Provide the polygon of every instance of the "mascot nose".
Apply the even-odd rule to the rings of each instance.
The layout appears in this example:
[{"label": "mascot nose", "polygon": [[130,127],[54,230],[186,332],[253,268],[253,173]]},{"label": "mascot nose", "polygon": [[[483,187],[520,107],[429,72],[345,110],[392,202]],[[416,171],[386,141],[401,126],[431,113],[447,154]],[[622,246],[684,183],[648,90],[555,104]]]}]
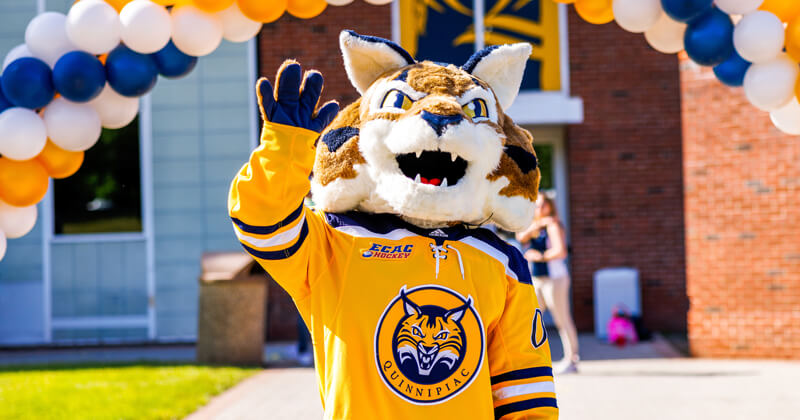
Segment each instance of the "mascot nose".
[{"label": "mascot nose", "polygon": [[448,125],[455,124],[459,123],[464,117],[460,114],[448,115],[444,115],[434,114],[423,110],[421,114],[421,118],[427,122],[431,126],[438,136],[442,135]]}]

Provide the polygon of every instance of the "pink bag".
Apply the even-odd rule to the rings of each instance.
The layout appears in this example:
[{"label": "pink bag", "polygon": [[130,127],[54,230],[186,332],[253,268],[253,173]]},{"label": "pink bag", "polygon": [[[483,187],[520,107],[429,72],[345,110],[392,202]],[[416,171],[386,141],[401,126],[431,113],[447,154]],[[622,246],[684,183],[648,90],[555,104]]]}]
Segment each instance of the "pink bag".
[{"label": "pink bag", "polygon": [[634,344],[638,342],[638,337],[630,315],[626,308],[622,304],[614,306],[613,314],[607,326],[608,343],[622,347],[629,343]]}]

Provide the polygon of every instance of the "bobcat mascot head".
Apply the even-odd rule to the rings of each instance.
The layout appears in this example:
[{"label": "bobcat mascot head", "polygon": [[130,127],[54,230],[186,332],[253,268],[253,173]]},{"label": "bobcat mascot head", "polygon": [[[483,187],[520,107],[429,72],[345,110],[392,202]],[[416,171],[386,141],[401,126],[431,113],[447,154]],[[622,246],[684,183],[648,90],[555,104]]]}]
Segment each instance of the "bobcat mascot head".
[{"label": "bobcat mascot head", "polygon": [[404,50],[390,41],[346,31],[341,33],[340,44],[348,77],[362,97],[341,112],[321,136],[316,157],[312,187],[316,204],[325,211],[340,212],[356,209],[367,212],[397,214],[413,224],[428,228],[458,223],[478,224],[492,221],[506,230],[517,231],[526,227],[533,216],[540,176],[530,134],[515,124],[504,112],[512,103],[517,95],[531,47],[525,43],[490,47],[476,53],[461,67],[427,61],[417,62]]}]

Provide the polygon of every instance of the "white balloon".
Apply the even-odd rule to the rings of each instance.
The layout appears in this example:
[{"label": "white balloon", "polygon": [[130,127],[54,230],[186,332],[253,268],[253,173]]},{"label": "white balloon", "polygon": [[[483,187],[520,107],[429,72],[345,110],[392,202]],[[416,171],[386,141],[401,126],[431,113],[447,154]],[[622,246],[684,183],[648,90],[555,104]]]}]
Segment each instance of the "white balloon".
[{"label": "white balloon", "polygon": [[394,0],[364,0],[368,3],[374,5],[385,5],[390,3]]},{"label": "white balloon", "polygon": [[200,10],[193,6],[187,5],[172,9],[172,39],[176,47],[186,54],[199,57],[207,55],[211,53],[218,47],[222,40],[223,32],[223,26],[221,21],[216,15]]},{"label": "white balloon", "polygon": [[121,25],[121,38],[125,45],[135,51],[144,54],[154,53],[166,46],[170,38],[172,30],[172,25],[169,13],[164,7],[147,0],[135,0],[125,5],[121,11],[119,17]]},{"label": "white balloon", "polygon": [[17,59],[25,57],[32,57],[33,55],[25,44],[20,44],[10,50],[3,61],[2,70],[5,70],[7,66]]},{"label": "white balloon", "polygon": [[763,11],[757,11],[743,17],[734,29],[733,40],[736,50],[743,59],[755,63],[759,63],[771,60],[778,56],[783,50],[785,36],[783,24],[779,18],[771,12]]},{"label": "white balloon", "polygon": [[785,54],[781,54],[778,58],[770,61],[751,65],[745,76],[743,86],[747,99],[755,106],[765,111],[773,111],[786,105],[794,96],[794,89],[800,70],[795,62]]},{"label": "white balloon", "polygon": [[239,9],[235,2],[233,5],[217,14],[223,25],[223,37],[227,40],[233,42],[245,42],[257,35],[262,26],[261,22],[254,21],[246,17]]},{"label": "white balloon", "polygon": [[33,18],[26,28],[25,35],[25,42],[32,55],[41,59],[49,65],[53,67],[59,58],[66,53],[78,49],[70,40],[67,35],[65,26],[67,18],[65,14],[54,12],[45,12]]},{"label": "white balloon", "polygon": [[642,33],[653,27],[663,13],[663,11],[660,0],[613,0],[613,10],[615,19],[619,26],[629,32],[638,33]]},{"label": "white balloon", "polygon": [[114,8],[109,4],[101,0],[84,0],[74,4],[67,15],[66,28],[67,35],[74,44],[84,51],[97,55],[106,53],[118,45],[120,41],[120,27],[119,16]]},{"label": "white balloon", "polygon": [[0,231],[4,232],[7,238],[12,239],[19,238],[25,235],[31,231],[35,225],[37,218],[37,207],[34,205],[27,207],[18,207],[12,206],[0,200]]},{"label": "white balloon", "polygon": [[7,240],[5,234],[1,229],[0,231],[0,262],[4,257],[6,252],[7,246]]},{"label": "white balloon", "polygon": [[343,6],[351,3],[355,0],[326,0],[328,4],[335,6]]},{"label": "white balloon", "polygon": [[645,37],[650,46],[656,50],[663,53],[670,54],[679,52],[684,49],[684,34],[687,27],[687,24],[672,20],[666,13],[662,14],[653,26],[645,32]]},{"label": "white balloon", "polygon": [[15,160],[22,161],[31,159],[37,156],[43,149],[46,144],[47,138],[47,132],[44,123],[37,113],[29,109],[17,107],[14,107],[0,113],[0,154],[10,159]]},{"label": "white balloon", "polygon": [[773,123],[778,129],[787,134],[794,135],[800,135],[800,103],[797,98],[793,98],[788,104],[783,107],[771,112],[770,116]]},{"label": "white balloon", "polygon": [[715,2],[717,7],[723,11],[731,15],[742,15],[747,14],[756,10],[760,7],[764,0],[716,0]]},{"label": "white balloon", "polygon": [[59,96],[46,107],[43,116],[48,136],[52,142],[63,149],[71,151],[83,151],[94,145],[98,140],[102,131],[100,117],[91,105],[71,102]]},{"label": "white balloon", "polygon": [[131,123],[135,118],[138,113],[139,107],[139,98],[126,97],[119,94],[111,88],[109,84],[106,84],[100,95],[88,103],[97,113],[103,127],[111,129],[116,129],[124,127]]}]

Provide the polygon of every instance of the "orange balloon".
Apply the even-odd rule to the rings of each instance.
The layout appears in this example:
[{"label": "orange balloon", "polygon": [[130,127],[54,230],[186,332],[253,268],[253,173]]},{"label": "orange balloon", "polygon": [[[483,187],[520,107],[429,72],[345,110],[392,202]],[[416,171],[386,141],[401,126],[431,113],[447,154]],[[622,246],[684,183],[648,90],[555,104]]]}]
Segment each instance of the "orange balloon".
[{"label": "orange balloon", "polygon": [[109,4],[117,10],[117,12],[121,11],[124,6],[132,0],[105,0],[105,2]]},{"label": "orange balloon", "polygon": [[575,3],[575,0],[552,0],[555,1],[556,3],[569,4]]},{"label": "orange balloon", "polygon": [[799,76],[795,89],[796,96],[798,100],[799,102],[800,100],[800,78]]},{"label": "orange balloon", "polygon": [[164,6],[170,6],[174,4],[175,4],[176,1],[174,0],[150,0],[157,4]]},{"label": "orange balloon", "polygon": [[237,0],[237,3],[240,10],[244,15],[252,20],[264,23],[269,23],[274,21],[281,17],[285,11],[288,5],[288,0]]},{"label": "orange balloon", "polygon": [[324,0],[288,0],[287,11],[292,15],[298,18],[305,19],[309,19],[317,16],[323,12],[327,6],[327,2]]},{"label": "orange balloon", "polygon": [[787,26],[785,36],[785,48],[790,57],[796,61],[800,61],[800,17],[797,17]]},{"label": "orange balloon", "polygon": [[198,8],[207,12],[212,13],[218,12],[226,9],[233,4],[234,0],[192,0],[193,5]]},{"label": "orange balloon", "polygon": [[575,7],[577,12],[581,18],[590,23],[597,24],[605,24],[614,20],[614,15],[612,6],[613,0],[575,0]]},{"label": "orange balloon", "polygon": [[0,157],[0,200],[17,207],[26,207],[34,205],[40,201],[45,196],[49,185],[47,172],[43,166],[35,159],[24,161],[13,161],[4,157]]},{"label": "orange balloon", "polygon": [[795,17],[800,16],[800,1],[796,0],[765,0],[762,4],[759,9],[772,12],[784,22],[792,21]]},{"label": "orange balloon", "polygon": [[81,167],[84,157],[84,151],[75,152],[62,149],[48,140],[42,152],[35,158],[45,169],[50,177],[57,179],[65,178],[74,174]]}]

